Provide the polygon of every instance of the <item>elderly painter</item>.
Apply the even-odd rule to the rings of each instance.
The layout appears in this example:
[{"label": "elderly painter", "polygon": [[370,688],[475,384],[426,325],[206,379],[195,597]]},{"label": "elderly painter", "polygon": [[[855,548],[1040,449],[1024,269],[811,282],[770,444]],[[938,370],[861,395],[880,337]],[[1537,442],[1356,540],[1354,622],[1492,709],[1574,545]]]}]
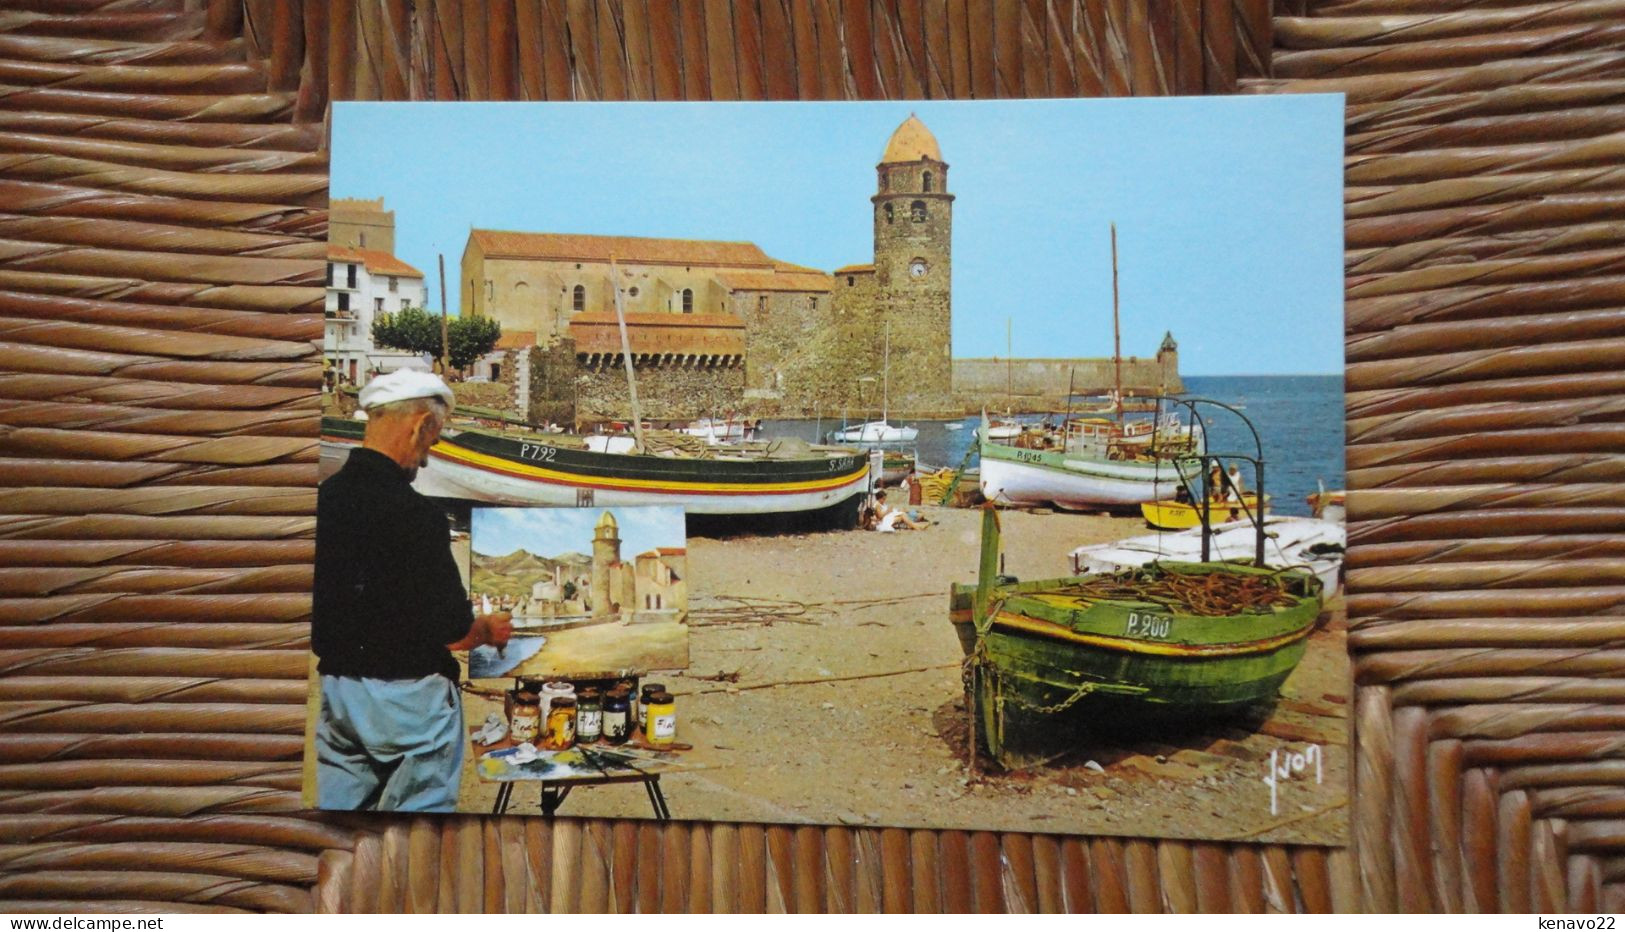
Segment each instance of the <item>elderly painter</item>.
[{"label": "elderly painter", "polygon": [[458,689],[459,667],[451,652],[484,644],[505,645],[512,631],[508,613],[474,614],[450,549],[449,522],[441,509],[410,486],[455,404],[452,392],[437,376],[414,370],[401,370],[373,379],[358,395],[368,419],[363,442],[338,472],[319,485],[312,638],[320,675],[321,707],[315,735],[318,807],[330,809],[449,811],[456,807],[466,732]]}]

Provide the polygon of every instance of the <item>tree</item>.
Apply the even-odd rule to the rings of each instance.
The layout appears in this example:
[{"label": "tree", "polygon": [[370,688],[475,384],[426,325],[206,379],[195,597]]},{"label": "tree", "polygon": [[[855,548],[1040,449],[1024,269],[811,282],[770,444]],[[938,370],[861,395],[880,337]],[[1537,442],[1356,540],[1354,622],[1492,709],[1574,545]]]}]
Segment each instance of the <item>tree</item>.
[{"label": "tree", "polygon": [[426,353],[438,357],[440,350],[440,320],[421,308],[407,307],[396,313],[381,313],[375,317],[372,327],[372,339],[375,344],[415,353]]},{"label": "tree", "polygon": [[493,349],[501,336],[501,326],[495,319],[480,317],[458,317],[450,320],[448,325],[449,363],[460,370],[465,368]]},{"label": "tree", "polygon": [[[377,314],[372,327],[372,337],[375,344],[416,353],[426,353],[437,359],[441,356],[441,322],[439,317],[422,308],[407,307],[398,312]],[[450,348],[448,364],[462,370],[493,348],[501,336],[500,324],[491,318],[455,317],[446,322]]]}]

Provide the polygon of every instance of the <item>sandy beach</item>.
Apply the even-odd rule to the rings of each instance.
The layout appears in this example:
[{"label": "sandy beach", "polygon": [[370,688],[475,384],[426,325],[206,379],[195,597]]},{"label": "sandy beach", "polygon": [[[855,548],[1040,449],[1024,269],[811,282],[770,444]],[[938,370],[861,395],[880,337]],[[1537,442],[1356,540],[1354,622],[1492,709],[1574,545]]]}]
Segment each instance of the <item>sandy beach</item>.
[{"label": "sandy beach", "polygon": [[[1347,829],[1349,676],[1339,599],[1330,604],[1304,658],[1267,717],[1180,734],[1112,736],[1107,722],[1098,741],[1034,772],[998,773],[983,759],[974,773],[967,765],[968,740],[960,667],[962,652],[946,617],[949,584],[974,581],[980,513],[927,507],[921,510],[936,523],[928,530],[888,534],[854,531],[774,536],[690,537],[690,663],[686,672],[652,675],[676,693],[685,770],[663,776],[664,793],[675,819],[863,824],[1148,835],[1329,844],[1344,843]],[[1104,516],[1005,512],[1005,571],[1026,578],[1066,575],[1071,548],[1144,532],[1139,520]],[[567,799],[559,815],[651,817],[650,801],[638,785],[584,786]],[[1277,781],[1273,814],[1267,776],[1273,752],[1282,762],[1313,744],[1321,748],[1320,780],[1311,768]],[[464,772],[463,811],[491,811],[497,787],[475,775],[472,754]],[[520,784],[508,811],[538,813],[539,790]],[[467,718],[477,724],[498,703],[468,695]]]}]

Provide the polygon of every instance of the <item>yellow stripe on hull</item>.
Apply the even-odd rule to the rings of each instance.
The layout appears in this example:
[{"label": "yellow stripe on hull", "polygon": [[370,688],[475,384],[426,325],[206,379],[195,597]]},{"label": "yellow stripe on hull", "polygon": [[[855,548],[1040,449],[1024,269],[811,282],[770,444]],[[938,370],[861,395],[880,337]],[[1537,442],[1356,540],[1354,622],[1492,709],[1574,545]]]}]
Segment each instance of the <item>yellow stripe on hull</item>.
[{"label": "yellow stripe on hull", "polygon": [[[1196,646],[1172,644],[1160,644],[1133,639],[1076,632],[1051,623],[1008,612],[998,612],[993,620],[996,626],[1020,630],[1050,638],[1088,645],[1114,651],[1169,657],[1200,658],[1232,656],[1269,652],[1310,636],[1313,626],[1266,640],[1226,644]],[[954,623],[969,623],[972,615],[967,609],[950,614]]]},{"label": "yellow stripe on hull", "polygon": [[[1198,505],[1169,501],[1142,502],[1141,511],[1150,527],[1175,530],[1182,530],[1197,527],[1201,524],[1201,511]],[[1210,520],[1215,524],[1248,518],[1256,515],[1258,508],[1256,496],[1249,494],[1244,497],[1243,504],[1229,501],[1210,501]],[[1266,497],[1264,511],[1268,512],[1268,497]]]},{"label": "yellow stripe on hull", "polygon": [[439,443],[431,450],[432,454],[460,465],[502,473],[513,477],[595,488],[750,495],[769,493],[802,493],[837,489],[861,478],[867,468],[867,462],[859,457],[860,467],[854,471],[825,479],[783,483],[722,483],[659,479],[592,477],[534,466],[456,446]]}]

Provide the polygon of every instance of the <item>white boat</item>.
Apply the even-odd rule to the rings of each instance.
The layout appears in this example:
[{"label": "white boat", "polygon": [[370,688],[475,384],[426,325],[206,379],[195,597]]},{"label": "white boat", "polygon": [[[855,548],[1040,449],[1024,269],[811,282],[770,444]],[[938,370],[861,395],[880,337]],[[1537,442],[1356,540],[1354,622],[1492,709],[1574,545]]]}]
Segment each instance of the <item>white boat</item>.
[{"label": "white boat", "polygon": [[856,427],[844,428],[831,432],[830,439],[836,443],[876,443],[880,444],[913,442],[917,437],[918,429],[911,427],[890,425],[888,416],[889,402],[889,322],[886,327],[883,360],[882,420],[868,422]]},{"label": "white boat", "polygon": [[1023,433],[1025,429],[1024,425],[1017,422],[1005,421],[994,421],[989,423],[984,433],[987,438],[1002,440],[1012,439]]},{"label": "white boat", "polygon": [[[1271,567],[1309,566],[1331,594],[1337,588],[1347,539],[1343,525],[1315,518],[1272,516],[1265,518],[1265,562]],[[1082,546],[1070,552],[1073,571],[1078,574],[1112,572],[1161,560],[1196,563],[1202,559],[1202,532],[1200,527],[1175,533],[1150,534],[1104,544]],[[1210,559],[1252,561],[1256,555],[1256,528],[1251,520],[1244,519],[1214,526],[1210,546]]]},{"label": "white boat", "polygon": [[[747,515],[784,514],[847,506],[856,514],[857,498],[869,488],[869,459],[854,449],[811,446],[799,441],[784,440],[708,448],[705,457],[634,452],[634,438],[604,434],[582,438],[450,428],[430,452],[428,465],[417,473],[413,486],[424,495],[504,505],[584,506],[681,505],[694,514]],[[362,438],[362,426],[354,420],[323,417],[320,460],[323,475],[336,470]]]},{"label": "white boat", "polygon": [[[1163,423],[1129,437],[1112,422],[1071,421],[1064,431],[1048,435],[1045,447],[1016,446],[997,442],[984,434],[978,438],[981,461],[979,480],[983,496],[993,502],[1034,505],[1051,504],[1064,509],[1081,510],[1095,507],[1122,508],[1174,497],[1181,486],[1181,476],[1192,481],[1200,474],[1200,465],[1176,455],[1191,450],[1191,432],[1170,414]],[[1156,435],[1159,446],[1140,442]]]},{"label": "white boat", "polygon": [[859,426],[834,431],[831,435],[832,440],[839,443],[900,443],[913,441],[917,438],[918,430],[912,427],[890,425],[885,420],[869,422]]},{"label": "white boat", "polygon": [[[1151,416],[1125,420],[1122,385],[1118,383],[1111,394],[1114,418],[1091,417],[1067,421],[1061,430],[1021,431],[1017,424],[1015,434],[1000,434],[984,412],[978,440],[981,463],[980,483],[983,496],[989,501],[1019,504],[1052,504],[1062,509],[1125,508],[1174,497],[1184,483],[1199,476],[1201,465],[1187,456],[1203,441],[1200,423],[1182,424],[1177,413],[1157,414],[1154,401]],[[1118,325],[1116,237],[1112,226],[1114,360],[1120,360],[1120,329]]]}]

